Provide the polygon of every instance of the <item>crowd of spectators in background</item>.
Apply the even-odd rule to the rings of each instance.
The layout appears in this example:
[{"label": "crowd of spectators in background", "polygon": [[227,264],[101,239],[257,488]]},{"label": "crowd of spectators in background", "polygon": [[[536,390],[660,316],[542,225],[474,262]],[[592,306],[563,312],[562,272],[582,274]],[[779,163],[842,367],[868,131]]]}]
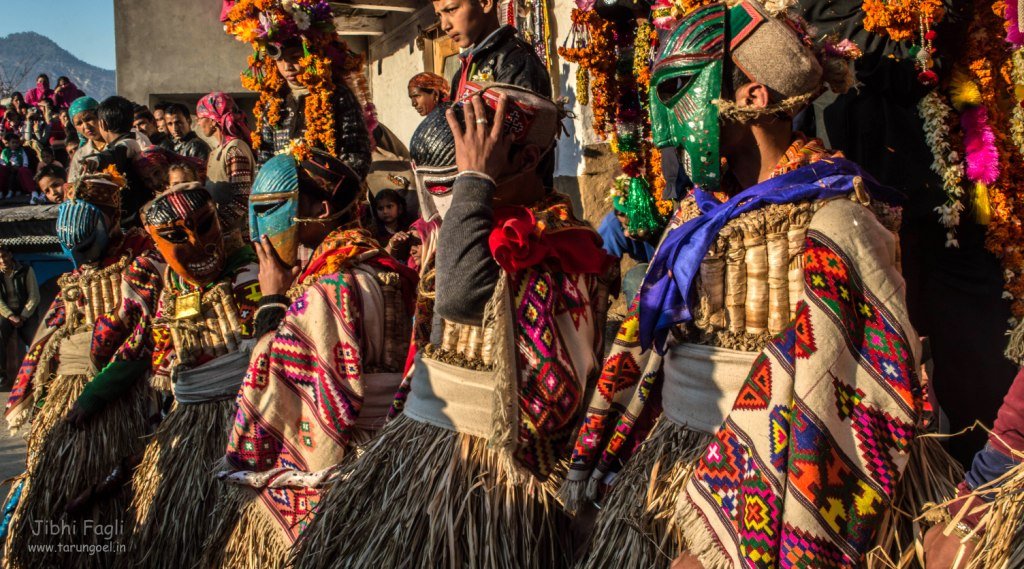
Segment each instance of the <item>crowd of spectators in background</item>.
[{"label": "crowd of spectators in background", "polygon": [[[97,109],[89,108],[72,116],[74,102],[88,97],[67,77],[61,75],[52,89],[48,74],[39,74],[35,87],[23,93],[14,91],[0,106],[0,201],[12,204],[55,204],[63,201],[66,184],[80,174],[80,164],[85,156],[99,153],[105,145],[94,121],[89,120]],[[156,147],[169,154],[191,158],[200,169],[211,152],[211,147],[192,130],[193,114],[187,106],[180,103],[161,102],[152,109],[133,103],[132,137],[141,148]],[[81,148],[84,156],[75,157]]]}]

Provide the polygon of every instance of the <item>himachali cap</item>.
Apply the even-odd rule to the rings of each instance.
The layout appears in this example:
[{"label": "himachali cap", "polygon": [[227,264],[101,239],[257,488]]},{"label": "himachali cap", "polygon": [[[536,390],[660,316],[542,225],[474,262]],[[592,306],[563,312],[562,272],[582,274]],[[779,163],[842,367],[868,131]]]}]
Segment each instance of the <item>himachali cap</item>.
[{"label": "himachali cap", "polygon": [[730,28],[735,31],[730,40],[732,62],[750,79],[763,85],[787,98],[816,93],[822,87],[823,69],[811,47],[804,42],[802,30],[795,29],[795,21],[771,16],[761,3],[751,0],[744,0],[729,10]]},{"label": "himachali cap", "polygon": [[481,92],[485,104],[491,109],[489,116],[493,116],[493,112],[497,107],[499,94],[504,94],[508,99],[504,123],[504,131],[514,137],[514,144],[526,145],[531,144],[546,148],[551,147],[561,131],[561,120],[564,114],[560,107],[550,99],[522,87],[507,84],[486,82],[468,82],[465,87],[460,103],[465,104],[471,96]]},{"label": "himachali cap", "polygon": [[120,210],[122,198],[121,192],[125,184],[123,179],[117,178],[107,173],[99,173],[97,174],[87,174],[72,184],[67,199],[85,201],[99,207],[103,207],[115,212]]}]

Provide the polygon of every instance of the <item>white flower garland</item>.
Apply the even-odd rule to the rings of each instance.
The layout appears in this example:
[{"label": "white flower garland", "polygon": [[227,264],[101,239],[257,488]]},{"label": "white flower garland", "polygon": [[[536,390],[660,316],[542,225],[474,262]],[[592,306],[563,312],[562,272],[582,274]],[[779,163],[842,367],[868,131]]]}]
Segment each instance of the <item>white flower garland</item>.
[{"label": "white flower garland", "polygon": [[946,247],[959,247],[956,237],[956,229],[960,223],[960,215],[964,209],[962,199],[964,192],[961,184],[964,174],[964,168],[961,155],[951,147],[949,140],[950,129],[949,124],[954,111],[943,99],[935,89],[922,98],[918,106],[919,114],[923,120],[923,125],[926,141],[933,154],[933,161],[931,169],[941,177],[947,202],[935,208],[941,224],[947,229],[946,240]]},{"label": "white flower garland", "polygon": [[1024,109],[1021,105],[1022,100],[1024,100],[1024,49],[1016,49],[1012,55],[1012,62],[1010,75],[1015,86],[1014,100],[1017,104],[1013,105],[1010,123],[1010,132],[1013,140],[1020,150],[1021,154],[1024,155]]}]

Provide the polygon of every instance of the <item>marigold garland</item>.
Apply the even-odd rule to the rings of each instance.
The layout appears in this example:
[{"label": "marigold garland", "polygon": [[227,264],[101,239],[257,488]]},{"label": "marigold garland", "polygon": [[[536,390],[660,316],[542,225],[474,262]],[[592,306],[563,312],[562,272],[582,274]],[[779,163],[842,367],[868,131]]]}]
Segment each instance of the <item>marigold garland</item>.
[{"label": "marigold garland", "polygon": [[242,74],[242,87],[260,93],[259,100],[254,111],[257,127],[252,134],[252,143],[256,148],[262,144],[261,133],[263,125],[277,125],[281,119],[281,106],[285,93],[285,82],[277,70],[275,61],[266,53],[267,43],[281,43],[291,40],[301,40],[304,54],[298,63],[302,69],[296,80],[310,91],[304,102],[304,115],[306,119],[305,140],[312,147],[319,147],[333,154],[336,150],[334,113],[332,107],[336,88],[334,78],[336,68],[341,67],[346,73],[346,82],[352,84],[352,89],[367,113],[368,128],[376,118],[366,96],[365,79],[361,86],[357,79],[348,76],[353,64],[360,65],[360,58],[349,56],[345,44],[336,40],[332,9],[326,0],[239,0],[228,12],[224,31],[255,48],[249,59],[249,69]]},{"label": "marigold garland", "polygon": [[[594,117],[592,127],[597,135],[608,140],[622,170],[632,181],[628,186],[632,193],[643,191],[651,193],[651,198],[641,199],[639,195],[625,196],[626,202],[641,209],[630,214],[630,229],[639,234],[657,231],[664,220],[665,214],[661,211],[670,207],[656,199],[663,195],[665,184],[661,169],[660,152],[651,144],[648,105],[651,60],[657,41],[657,32],[652,24],[645,20],[608,21],[591,9],[575,9],[572,14],[573,28],[570,38],[573,44],[558,49],[561,56],[579,65],[577,80],[577,100],[582,104],[590,103]],[[610,188],[613,194],[623,189]]]},{"label": "marigold garland", "polygon": [[923,23],[929,24],[938,21],[942,16],[944,12],[941,0],[865,0],[862,7],[864,14],[864,27],[867,31],[886,35],[894,41],[902,41],[912,39]]},{"label": "marigold garland", "polygon": [[[610,125],[608,117],[614,115],[613,104],[610,97],[612,85],[610,80],[614,74],[614,60],[609,59],[609,54],[612,50],[611,41],[613,33],[611,23],[599,16],[595,11],[574,9],[571,16],[573,27],[569,37],[575,40],[572,47],[561,46],[557,53],[567,60],[578,64],[589,79],[590,104],[594,118],[592,126],[598,136],[604,137],[607,129]],[[584,104],[578,92],[577,100]]]},{"label": "marigold garland", "polygon": [[998,0],[991,5],[991,10],[978,10],[968,29],[968,46],[958,67],[966,70],[976,83],[991,126],[1009,125],[1009,128],[996,128],[994,133],[1000,174],[997,180],[986,188],[992,216],[986,233],[986,247],[1000,259],[1004,272],[1006,297],[1011,300],[1011,309],[1016,326],[1024,317],[1024,255],[1021,248],[1024,243],[1024,205],[1021,194],[1024,183],[1024,161],[1016,132],[1022,132],[1021,115],[1013,107],[1019,107],[1017,97],[1018,80],[1024,73],[1019,65],[1024,61],[1018,53],[1011,55],[1004,42],[995,40],[1006,38],[1006,4]]},{"label": "marigold garland", "polygon": [[656,27],[660,29],[669,29],[673,23],[689,12],[698,8],[714,3],[713,0],[658,0],[652,5],[651,17]]}]

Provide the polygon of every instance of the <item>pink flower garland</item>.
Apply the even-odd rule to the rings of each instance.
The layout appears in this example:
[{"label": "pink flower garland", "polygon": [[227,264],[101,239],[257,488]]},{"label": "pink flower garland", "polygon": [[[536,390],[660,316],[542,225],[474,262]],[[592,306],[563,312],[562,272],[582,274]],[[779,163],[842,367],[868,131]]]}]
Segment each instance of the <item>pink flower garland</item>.
[{"label": "pink flower garland", "polygon": [[1021,4],[1021,0],[1006,0],[1005,16],[1008,21],[1006,41],[1011,44],[1016,48],[1024,46],[1024,30],[1021,29],[1021,8],[1024,8]]},{"label": "pink flower garland", "polygon": [[970,180],[987,184],[991,184],[997,180],[1000,172],[998,151],[995,146],[995,136],[988,122],[988,113],[986,107],[980,106],[964,110],[961,114],[961,123],[964,133],[964,142],[966,153],[966,174]]}]

